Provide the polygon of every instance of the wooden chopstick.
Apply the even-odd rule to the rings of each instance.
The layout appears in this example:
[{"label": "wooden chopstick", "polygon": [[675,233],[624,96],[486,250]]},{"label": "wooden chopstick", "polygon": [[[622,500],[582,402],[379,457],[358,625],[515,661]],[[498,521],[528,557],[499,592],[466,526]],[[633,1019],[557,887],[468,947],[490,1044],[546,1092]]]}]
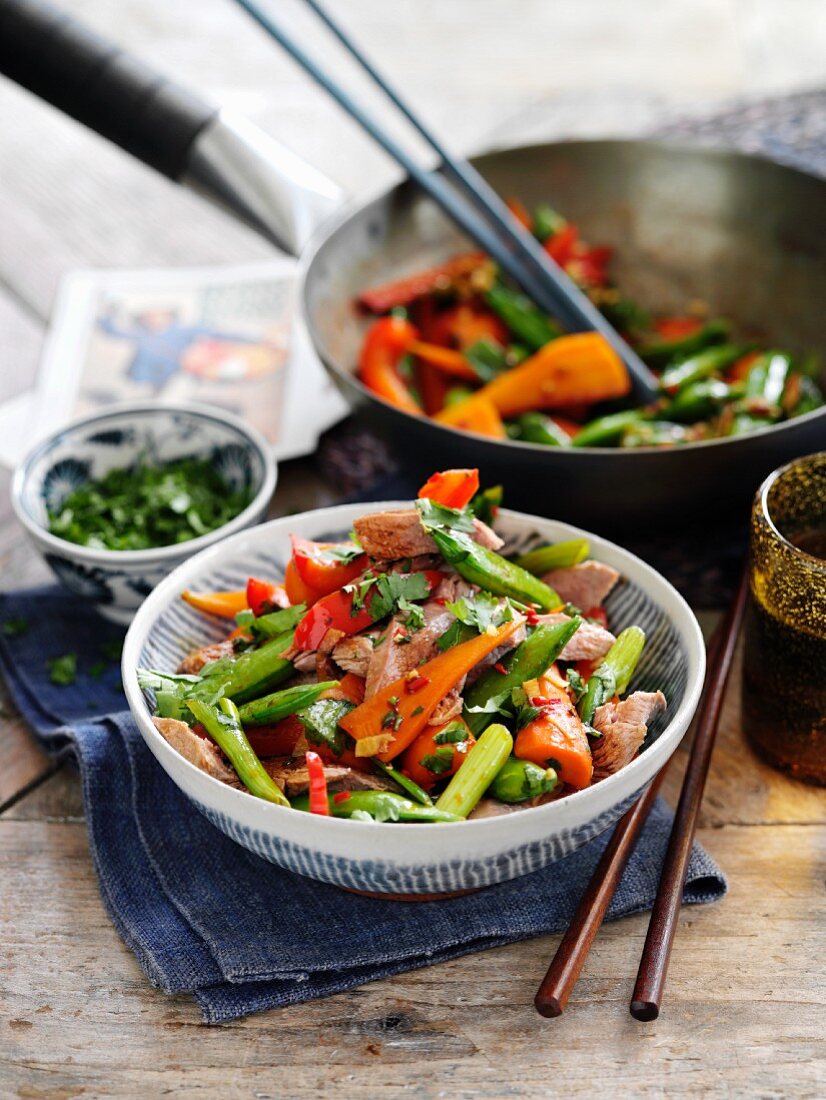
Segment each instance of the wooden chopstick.
[{"label": "wooden chopstick", "polygon": [[646,790],[619,821],[596,867],[574,915],[558,947],[534,1000],[537,1011],[545,1017],[556,1017],[562,1014],[580,974],[590,949],[621,879],[626,865],[659,791],[667,765],[655,777]]},{"label": "wooden chopstick", "polygon": [[[561,1015],[575,986],[591,947],[609,906],[663,781],[668,765],[667,763],[652,781],[647,789],[619,821],[609,842],[595,869],[566,932],[561,941],[535,997],[536,1010],[543,1016],[554,1017]],[[707,647],[709,665],[716,664],[726,624],[722,621],[713,632]]]},{"label": "wooden chopstick", "polygon": [[556,315],[569,328],[599,332],[625,362],[638,397],[647,402],[657,398],[657,380],[646,365],[566,273],[556,265],[530,233],[517,222],[500,198],[468,162],[453,157],[424,125],[317,0],[306,1],[353,58],[388,97],[440,157],[447,173],[460,184],[471,205],[440,174],[424,170],[373,116],[352,98],[340,83],[323,70],[283,28],[254,0],[235,0],[351,116],[480,247],[494,258],[504,272],[511,276],[542,309]]},{"label": "wooden chopstick", "polygon": [[675,816],[630,1007],[631,1015],[642,1022],[656,1019],[659,1014],[694,838],[727,682],[745,609],[748,592],[748,570],[744,569],[736,594],[725,617],[713,658],[714,667],[709,671],[698,711],[694,740]]}]

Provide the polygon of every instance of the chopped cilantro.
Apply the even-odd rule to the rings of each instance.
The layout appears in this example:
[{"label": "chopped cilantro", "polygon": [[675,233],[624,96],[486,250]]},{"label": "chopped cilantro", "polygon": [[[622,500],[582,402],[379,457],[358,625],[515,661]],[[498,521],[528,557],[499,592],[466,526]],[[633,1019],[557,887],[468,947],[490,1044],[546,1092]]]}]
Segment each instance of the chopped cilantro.
[{"label": "chopped cilantro", "polygon": [[111,470],[98,480],[91,480],[74,489],[48,517],[50,533],[73,543],[100,549],[137,550],[186,542],[222,526],[246,508],[251,498],[250,490],[234,491],[221,476],[210,459],[202,457],[185,457],[159,466],[141,459],[131,466]]},{"label": "chopped cilantro", "polygon": [[466,741],[468,736],[468,731],[465,725],[459,721],[454,721],[435,734],[433,740],[436,745],[458,745]]},{"label": "chopped cilantro", "polygon": [[123,640],[113,640],[103,643],[99,647],[99,651],[104,658],[111,661],[119,661],[122,654]]},{"label": "chopped cilantro", "polygon": [[509,603],[483,590],[470,596],[466,596],[446,605],[447,609],[453,613],[457,620],[467,626],[475,627],[478,633],[490,633],[503,624],[513,619],[513,612]]},{"label": "chopped cilantro", "polygon": [[75,682],[77,673],[77,655],[73,653],[68,653],[58,657],[47,659],[46,666],[49,670],[51,683],[61,686],[69,686]]},{"label": "chopped cilantro", "polygon": [[435,530],[444,530],[458,532],[471,533],[475,530],[474,517],[468,510],[456,510],[437,503],[427,498],[416,500],[416,506],[419,511],[422,523],[428,532]]},{"label": "chopped cilantro", "polygon": [[587,685],[578,671],[574,668],[568,668],[566,675],[567,683],[573,694],[575,703],[578,703],[587,690]]},{"label": "chopped cilantro", "polygon": [[437,647],[441,653],[456,645],[466,641],[475,636],[475,631],[473,627],[463,624],[456,619],[444,632],[437,641]]},{"label": "chopped cilantro", "polygon": [[429,586],[426,576],[422,573],[388,573],[380,575],[376,583],[376,591],[370,603],[369,612],[374,621],[379,621],[397,610],[408,617],[404,621],[413,629],[418,629],[424,622],[422,608],[414,607],[412,601],[426,599],[429,593]]},{"label": "chopped cilantro", "polygon": [[26,618],[20,617],[14,617],[6,620],[0,624],[0,629],[4,635],[11,637],[19,636],[25,633],[29,630],[30,624]]},{"label": "chopped cilantro", "polygon": [[454,751],[453,747],[449,745],[441,745],[431,754],[427,754],[421,758],[420,762],[423,767],[435,775],[443,775],[451,769],[453,763]]},{"label": "chopped cilantro", "polygon": [[411,717],[418,716],[424,712],[424,708],[421,706],[417,706],[411,713]]},{"label": "chopped cilantro", "polygon": [[355,708],[353,704],[345,700],[335,699],[320,699],[297,714],[305,731],[307,739],[313,745],[327,745],[335,755],[340,755],[345,746],[344,734],[339,728],[340,721]]},{"label": "chopped cilantro", "polygon": [[344,586],[343,591],[352,596],[351,605],[351,616],[355,617],[359,612],[365,608],[365,602],[368,595],[371,590],[376,583],[377,579],[376,575],[368,571],[361,580],[352,583]]}]

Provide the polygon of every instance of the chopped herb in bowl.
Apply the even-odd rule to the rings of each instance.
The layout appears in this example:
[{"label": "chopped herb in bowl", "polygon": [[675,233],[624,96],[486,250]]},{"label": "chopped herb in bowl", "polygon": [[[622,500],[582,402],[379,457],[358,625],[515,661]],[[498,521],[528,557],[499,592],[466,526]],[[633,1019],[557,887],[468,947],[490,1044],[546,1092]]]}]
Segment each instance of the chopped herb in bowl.
[{"label": "chopped herb in bowl", "polygon": [[245,509],[252,499],[249,493],[233,491],[207,459],[190,457],[159,465],[141,462],[129,467],[109,471],[103,478],[79,486],[64,499],[59,510],[49,513],[49,532],[58,537],[90,548],[125,551],[142,550],[187,542],[223,526]]}]

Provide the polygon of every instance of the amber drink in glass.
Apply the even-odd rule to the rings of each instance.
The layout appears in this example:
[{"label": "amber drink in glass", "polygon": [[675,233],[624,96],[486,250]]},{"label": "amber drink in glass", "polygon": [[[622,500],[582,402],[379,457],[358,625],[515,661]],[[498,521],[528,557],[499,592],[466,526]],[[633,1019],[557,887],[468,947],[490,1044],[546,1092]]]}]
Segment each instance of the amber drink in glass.
[{"label": "amber drink in glass", "polygon": [[750,592],[746,617],[742,708],[744,733],[757,753],[768,763],[803,781],[826,786],[826,452],[799,459],[771,474],[758,491],[752,508],[750,554]]}]

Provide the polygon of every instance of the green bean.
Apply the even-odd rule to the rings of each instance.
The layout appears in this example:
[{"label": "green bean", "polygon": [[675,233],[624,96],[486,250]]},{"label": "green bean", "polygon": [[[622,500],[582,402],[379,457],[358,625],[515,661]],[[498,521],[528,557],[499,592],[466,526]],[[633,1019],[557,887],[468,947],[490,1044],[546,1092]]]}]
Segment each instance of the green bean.
[{"label": "green bean", "polygon": [[522,415],[508,427],[508,433],[511,438],[521,441],[551,446],[561,446],[566,447],[571,445],[571,437],[557,425],[553,419],[539,412],[529,412]]},{"label": "green bean", "polygon": [[[356,815],[368,815],[376,822],[452,822],[461,820],[460,816],[433,805],[421,805],[393,792],[383,791],[347,791],[348,797],[337,800],[335,796],[329,796],[328,801],[331,817],[347,818]],[[293,800],[291,804],[295,810],[309,811],[309,799],[306,794]]]},{"label": "green bean", "polygon": [[621,696],[626,690],[641,656],[646,641],[644,632],[638,626],[631,626],[622,631],[588,681],[585,693],[579,701],[578,709],[581,720],[587,724],[591,723],[596,709],[616,694]]},{"label": "green bean", "polygon": [[407,792],[413,800],[425,806],[432,806],[433,802],[429,794],[411,779],[392,766],[383,762],[376,757],[371,757],[371,762],[377,770],[395,782]]},{"label": "green bean", "polygon": [[736,397],[742,395],[742,387],[731,386],[719,379],[707,377],[684,387],[659,411],[658,416],[664,420],[690,423],[713,416],[722,406]]},{"label": "green bean", "polygon": [[490,705],[497,697],[508,696],[514,688],[521,688],[524,682],[538,678],[552,665],[581,624],[581,618],[574,617],[569,620],[555,625],[540,625],[525,640],[503,659],[504,674],[496,668],[487,669],[465,693],[464,718],[472,732],[477,735],[495,719],[495,712],[479,709]]},{"label": "green bean", "polygon": [[566,227],[567,223],[563,217],[548,204],[541,204],[535,207],[533,214],[533,224],[532,231],[539,241],[543,242]]},{"label": "green bean", "polygon": [[569,567],[580,563],[586,559],[590,552],[590,546],[588,540],[584,538],[577,538],[538,548],[516,557],[515,561],[520,567],[540,576],[555,569]]},{"label": "green bean", "polygon": [[685,442],[689,436],[688,430],[684,425],[661,420],[649,420],[629,428],[624,434],[621,441],[621,446],[628,449],[640,447],[657,446],[672,446]]},{"label": "green bean", "polygon": [[792,367],[790,355],[780,352],[768,352],[759,357],[752,366],[746,379],[745,390],[742,406],[735,415],[729,429],[729,435],[744,434],[778,420],[781,414],[781,400]]},{"label": "green bean", "polygon": [[436,802],[436,809],[466,818],[476,805],[508,758],[513,748],[513,737],[502,724],[495,724],[488,727],[479,738]]},{"label": "green bean", "polygon": [[723,344],[702,350],[665,370],[660,378],[660,387],[666,394],[673,394],[684,387],[705,378],[728,367],[747,352],[747,347],[728,344]]},{"label": "green bean", "polygon": [[538,797],[553,790],[558,780],[556,771],[552,768],[544,769],[528,761],[510,756],[495,777],[489,789],[489,794],[500,801],[507,803],[517,803]]},{"label": "green bean", "polygon": [[645,409],[630,409],[606,415],[593,420],[588,423],[573,437],[572,446],[577,447],[599,447],[608,446],[619,441],[626,430],[646,420],[648,415]]},{"label": "green bean", "polygon": [[245,703],[239,709],[240,719],[243,726],[256,726],[272,724],[299,711],[315,702],[323,692],[338,686],[339,682],[334,680],[291,687]]},{"label": "green bean", "polygon": [[650,366],[663,367],[671,364],[673,360],[690,356],[711,345],[722,343],[729,335],[729,323],[724,320],[712,320],[691,334],[674,340],[660,340],[638,345],[637,352]]},{"label": "green bean", "polygon": [[221,689],[224,695],[240,703],[256,698],[288,677],[294,670],[292,662],[280,656],[293,643],[293,631],[265,643],[256,649],[248,650],[235,657],[226,657],[205,666],[202,672],[202,680],[188,693],[201,697]]},{"label": "green bean", "polygon": [[227,756],[245,787],[257,797],[289,807],[287,798],[266,771],[251,746],[241,725],[237,707],[230,699],[222,698],[216,707],[198,699],[188,699],[187,705],[192,713]]},{"label": "green bean", "polygon": [[512,562],[471,540],[466,534],[433,527],[429,531],[443,557],[466,580],[496,595],[510,597],[524,603],[538,605],[544,612],[561,607],[563,602],[550,586]]},{"label": "green bean", "polygon": [[465,359],[483,383],[487,383],[508,368],[505,349],[491,340],[486,338],[478,341],[465,349],[463,353]]},{"label": "green bean", "polygon": [[536,350],[561,335],[561,329],[543,313],[522,293],[498,283],[488,290],[485,295],[486,302],[491,308],[505,323],[513,334],[523,343]]}]

